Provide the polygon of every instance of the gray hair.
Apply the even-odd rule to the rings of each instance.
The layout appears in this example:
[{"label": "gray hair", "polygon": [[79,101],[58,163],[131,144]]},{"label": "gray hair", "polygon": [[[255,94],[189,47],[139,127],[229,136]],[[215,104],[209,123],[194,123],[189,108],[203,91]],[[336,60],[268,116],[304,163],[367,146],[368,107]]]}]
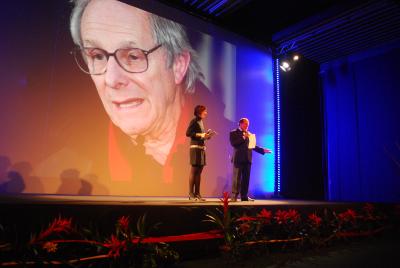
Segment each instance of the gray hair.
[{"label": "gray hair", "polygon": [[[167,65],[170,69],[176,57],[185,52],[189,53],[191,55],[188,69],[185,76],[185,85],[186,87],[185,92],[190,93],[194,93],[196,80],[203,78],[197,54],[190,44],[187,35],[185,28],[183,25],[156,15],[152,13],[149,13],[150,22],[152,27],[152,34],[154,41],[158,44],[162,44],[167,51],[168,60]],[[81,25],[81,19],[84,11],[88,4],[92,0],[71,0],[74,5],[70,19],[70,29],[72,38],[75,44],[82,47],[81,31],[80,33]]]}]

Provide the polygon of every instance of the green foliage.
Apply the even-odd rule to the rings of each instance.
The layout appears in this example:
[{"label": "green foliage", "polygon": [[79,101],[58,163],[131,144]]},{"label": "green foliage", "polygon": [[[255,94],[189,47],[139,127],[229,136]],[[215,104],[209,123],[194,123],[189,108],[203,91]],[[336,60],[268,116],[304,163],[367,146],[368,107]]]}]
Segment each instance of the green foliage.
[{"label": "green foliage", "polygon": [[[13,233],[3,236],[9,230],[0,225],[0,260],[6,256],[8,260],[18,260],[13,264],[22,266],[29,262],[39,267],[51,260],[54,264],[78,267],[99,267],[158,267],[173,264],[179,260],[180,256],[170,245],[150,236],[152,232],[160,227],[160,223],[150,224],[148,217],[144,214],[133,221],[127,216],[120,217],[111,233],[104,234],[96,221],[86,226],[72,225],[72,220],[59,217],[55,219],[38,233],[32,234],[29,241],[21,241],[17,231],[14,235],[16,238],[12,244],[2,237],[13,237]],[[224,195],[223,206],[218,208],[207,210],[204,221],[211,223],[221,230],[215,233],[224,235],[223,243],[220,247],[222,253],[232,261],[252,256],[287,250],[319,249],[338,242],[356,237],[365,237],[377,234],[389,226],[388,216],[372,204],[367,204],[360,210],[349,208],[336,211],[325,209],[302,215],[296,210],[292,209],[271,211],[265,208],[260,211],[250,210],[237,210],[235,214]],[[400,217],[400,206],[397,212]]]},{"label": "green foliage", "polygon": [[357,211],[350,208],[342,211],[337,211],[326,209],[305,215],[301,215],[298,211],[294,209],[271,211],[264,209],[258,213],[253,210],[248,211],[241,215],[232,215],[231,209],[224,204],[224,212],[219,208],[214,209],[207,212],[205,221],[213,223],[224,232],[225,238],[225,243],[221,248],[222,252],[228,255],[228,259],[236,260],[242,257],[258,253],[261,255],[278,249],[281,251],[287,249],[321,248],[330,245],[334,242],[351,239],[354,237],[365,237],[374,235],[384,230],[387,226],[386,216],[380,211],[370,204],[366,204],[361,210]]}]

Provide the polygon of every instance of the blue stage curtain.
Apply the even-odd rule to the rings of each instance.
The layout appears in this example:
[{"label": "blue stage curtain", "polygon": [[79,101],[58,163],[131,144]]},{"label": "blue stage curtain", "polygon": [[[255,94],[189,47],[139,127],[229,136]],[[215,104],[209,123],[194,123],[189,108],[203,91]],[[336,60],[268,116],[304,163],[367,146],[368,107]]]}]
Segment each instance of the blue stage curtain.
[{"label": "blue stage curtain", "polygon": [[321,65],[321,80],[323,91],[323,103],[325,123],[325,139],[328,199],[334,201],[400,202],[400,42],[395,42],[381,47],[372,49]]}]

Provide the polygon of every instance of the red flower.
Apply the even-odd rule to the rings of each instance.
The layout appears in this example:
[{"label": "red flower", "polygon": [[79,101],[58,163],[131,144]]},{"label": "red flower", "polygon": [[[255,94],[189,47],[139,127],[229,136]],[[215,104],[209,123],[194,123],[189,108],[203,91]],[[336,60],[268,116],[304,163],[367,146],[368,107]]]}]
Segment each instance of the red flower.
[{"label": "red flower", "polygon": [[224,211],[224,215],[227,215],[229,207],[229,194],[228,192],[224,192],[223,195],[223,199],[221,200],[223,203]]},{"label": "red flower", "polygon": [[313,214],[308,215],[308,220],[310,221],[311,225],[315,227],[319,227],[320,226],[322,222],[322,218],[316,215],[316,213],[311,213]]},{"label": "red flower", "polygon": [[129,228],[129,225],[130,221],[129,216],[123,216],[119,218],[118,223],[118,224],[120,227],[124,232],[128,232]]},{"label": "red flower", "polygon": [[272,212],[267,210],[264,207],[259,214],[256,216],[259,218],[265,223],[270,223],[272,218]]},{"label": "red flower", "polygon": [[296,223],[300,221],[300,215],[297,210],[293,209],[290,209],[287,214],[287,218],[288,220],[293,222]]},{"label": "red flower", "polygon": [[243,223],[239,225],[239,229],[241,234],[245,234],[249,232],[250,230],[250,224],[246,222],[247,223]]},{"label": "red flower", "polygon": [[294,223],[298,223],[300,220],[300,214],[295,209],[291,209],[287,211],[278,210],[275,214],[275,218],[278,224],[287,224],[291,222]]},{"label": "red flower", "polygon": [[110,240],[106,241],[107,242],[103,245],[111,250],[109,251],[108,255],[111,257],[115,258],[120,256],[121,251],[126,251],[127,249],[126,241],[121,241],[114,235],[112,235]]},{"label": "red flower", "polygon": [[42,248],[46,250],[49,253],[53,253],[57,251],[57,245],[59,244],[51,242],[45,242],[47,243],[43,244]]},{"label": "red flower", "polygon": [[281,224],[286,223],[287,217],[287,212],[283,210],[284,211],[280,210],[279,210],[275,212],[275,218],[278,224]]},{"label": "red flower", "polygon": [[53,234],[68,233],[72,231],[72,227],[71,225],[72,219],[64,219],[60,217],[53,220],[53,221],[46,230],[42,231],[37,237],[31,241],[31,243],[35,243],[44,239],[48,237]]},{"label": "red flower", "polygon": [[338,215],[339,221],[342,222],[353,222],[355,221],[357,216],[355,211],[351,209],[349,209],[344,212],[339,214]]}]

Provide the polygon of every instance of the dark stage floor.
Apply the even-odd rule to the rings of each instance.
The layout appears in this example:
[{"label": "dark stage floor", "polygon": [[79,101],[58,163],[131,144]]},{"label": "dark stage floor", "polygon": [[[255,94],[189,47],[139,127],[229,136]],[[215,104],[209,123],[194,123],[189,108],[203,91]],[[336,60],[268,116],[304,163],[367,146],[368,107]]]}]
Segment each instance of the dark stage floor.
[{"label": "dark stage floor", "polygon": [[[0,196],[0,204],[22,204],[26,203],[33,204],[60,204],[64,205],[69,204],[80,205],[123,205],[156,206],[214,206],[221,205],[221,198],[206,198],[206,202],[190,201],[185,197],[142,197],[120,196],[87,196],[65,195],[32,194],[20,194],[18,195],[4,195]],[[316,201],[277,199],[264,199],[266,200],[256,199],[258,200],[245,202],[240,201],[236,202],[230,202],[230,205],[235,206],[287,206],[322,206],[343,205],[347,203]]]}]

